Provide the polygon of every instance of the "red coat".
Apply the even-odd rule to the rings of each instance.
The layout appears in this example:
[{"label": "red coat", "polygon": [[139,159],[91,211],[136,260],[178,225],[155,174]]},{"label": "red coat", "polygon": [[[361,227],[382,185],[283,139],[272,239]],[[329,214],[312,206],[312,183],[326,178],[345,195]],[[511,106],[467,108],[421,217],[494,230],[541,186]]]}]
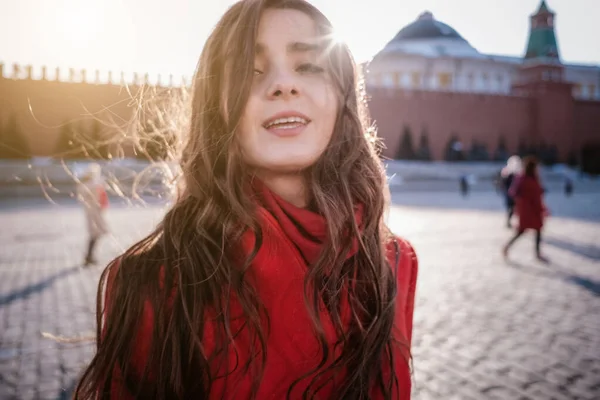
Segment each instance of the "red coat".
[{"label": "red coat", "polygon": [[98,186],[98,196],[101,209],[105,209],[108,208],[109,204],[109,200],[108,195],[106,191],[103,186]]},{"label": "red coat", "polygon": [[522,176],[518,177],[511,188],[511,195],[515,196],[516,208],[516,212],[519,218],[519,230],[533,229],[538,231],[542,228],[546,212],[546,208],[543,201],[543,191],[538,179],[530,176]]},{"label": "red coat", "polygon": [[[326,233],[324,219],[317,214],[286,204],[280,204],[281,199],[273,197],[269,199],[274,209],[260,208],[259,212],[263,233],[263,243],[251,267],[253,282],[268,313],[271,323],[266,345],[268,356],[257,399],[285,399],[289,386],[299,377],[316,366],[321,357],[321,347],[313,332],[313,326],[304,302],[304,279],[307,269],[306,259],[312,258],[317,248],[314,241],[307,238],[306,229],[310,230],[311,238],[318,238]],[[387,256],[391,266],[397,262],[397,280],[398,290],[395,326],[406,340],[411,341],[415,290],[417,274],[417,259],[414,251],[408,242],[397,239],[401,255],[397,257],[395,243],[389,243]],[[247,399],[250,392],[252,377],[234,373],[227,380],[217,378],[212,385],[210,399]],[[130,363],[135,374],[142,374],[150,343],[155,314],[147,301],[136,339],[135,357]],[[393,399],[410,400],[411,384],[410,371],[403,351],[399,346],[394,357],[400,393],[394,393]],[[206,323],[203,338],[204,349],[209,353],[214,343],[214,335],[211,323]],[[326,314],[321,315],[328,341],[332,344],[336,342],[336,334],[330,319]],[[111,398],[118,399],[122,388],[120,373],[116,367],[112,381]],[[243,236],[243,249],[251,252],[255,238],[250,231]],[[331,398],[336,389],[332,384],[318,392],[319,398],[325,399]],[[295,387],[291,399],[298,398],[310,379],[306,379]],[[283,215],[292,212],[303,221],[302,230]],[[231,350],[229,357],[232,364],[243,365],[246,360],[241,355],[236,361],[236,354]],[[238,346],[244,346],[244,338],[242,334],[235,339]],[[233,332],[241,322],[232,320],[231,327]],[[211,376],[218,376],[221,371],[216,367]],[[383,398],[380,394],[374,393],[372,399]],[[236,315],[236,303],[233,299],[234,308],[231,314]]]}]

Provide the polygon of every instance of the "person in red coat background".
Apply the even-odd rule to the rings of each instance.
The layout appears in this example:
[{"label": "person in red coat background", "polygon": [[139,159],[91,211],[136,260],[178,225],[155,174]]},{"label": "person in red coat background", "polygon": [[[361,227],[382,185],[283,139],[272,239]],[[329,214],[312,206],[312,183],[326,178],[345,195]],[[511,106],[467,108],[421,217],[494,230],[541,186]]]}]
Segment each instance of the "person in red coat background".
[{"label": "person in red coat background", "polygon": [[541,237],[541,233],[544,223],[544,219],[548,213],[543,200],[543,189],[540,183],[538,172],[538,164],[535,157],[527,157],[524,161],[524,173],[516,178],[510,189],[510,196],[514,198],[516,203],[516,212],[520,221],[515,236],[503,247],[503,255],[507,258],[509,249],[518,238],[528,229],[535,230],[536,234],[536,255],[539,260],[545,262],[549,261],[540,253]]},{"label": "person in red coat background", "polygon": [[362,88],[352,56],[345,44],[335,41],[331,24],[314,6],[303,0],[243,0],[233,5],[220,20],[203,48],[193,84],[190,122],[181,159],[181,191],[155,231],[112,262],[103,272],[98,289],[97,351],[77,385],[75,399],[409,399],[411,394],[411,338],[418,263],[410,243],[393,235],[384,221],[388,188],[375,134],[369,127]]},{"label": "person in red coat background", "polygon": [[96,163],[92,163],[87,170],[78,183],[76,192],[77,198],[83,206],[85,212],[88,235],[88,241],[87,252],[84,261],[84,265],[88,266],[96,263],[94,252],[99,239],[109,232],[105,214],[109,204],[109,201],[100,165]]}]

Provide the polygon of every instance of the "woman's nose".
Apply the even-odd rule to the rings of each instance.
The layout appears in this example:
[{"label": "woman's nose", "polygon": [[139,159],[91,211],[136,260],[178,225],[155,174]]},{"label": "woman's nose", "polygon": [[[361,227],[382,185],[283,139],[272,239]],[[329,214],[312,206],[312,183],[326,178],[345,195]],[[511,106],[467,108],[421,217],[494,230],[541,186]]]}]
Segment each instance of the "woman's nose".
[{"label": "woman's nose", "polygon": [[285,99],[290,98],[296,96],[300,93],[299,91],[297,79],[289,73],[285,72],[281,72],[276,74],[273,79],[268,91],[268,95],[270,99],[274,99],[281,98]]}]

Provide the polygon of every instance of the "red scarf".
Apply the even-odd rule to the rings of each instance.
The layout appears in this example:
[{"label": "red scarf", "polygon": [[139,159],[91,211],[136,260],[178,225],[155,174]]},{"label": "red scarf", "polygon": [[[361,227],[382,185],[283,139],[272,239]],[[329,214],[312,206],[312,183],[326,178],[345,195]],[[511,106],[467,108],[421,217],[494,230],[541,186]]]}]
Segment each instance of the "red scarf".
[{"label": "red scarf", "polygon": [[[304,208],[300,208],[283,199],[268,188],[262,181],[255,179],[252,184],[255,192],[258,196],[259,203],[276,219],[284,233],[297,248],[302,255],[308,266],[314,264],[317,260],[327,240],[327,221],[322,215]],[[362,205],[355,206],[355,217],[360,229],[362,226],[362,221],[363,209]],[[358,238],[353,238],[352,246],[345,259],[347,259],[355,255],[358,250]]]}]

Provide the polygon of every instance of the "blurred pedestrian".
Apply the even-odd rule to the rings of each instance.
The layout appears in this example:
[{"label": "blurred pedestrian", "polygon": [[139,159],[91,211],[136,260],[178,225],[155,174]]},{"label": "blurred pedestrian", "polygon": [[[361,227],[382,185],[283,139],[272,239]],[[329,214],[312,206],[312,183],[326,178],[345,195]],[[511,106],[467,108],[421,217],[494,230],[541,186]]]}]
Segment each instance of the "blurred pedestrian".
[{"label": "blurred pedestrian", "polygon": [[540,261],[547,262],[548,260],[542,255],[540,250],[544,220],[548,213],[543,200],[543,191],[540,181],[538,171],[538,163],[535,157],[527,157],[524,161],[524,172],[515,178],[510,189],[510,194],[515,200],[516,210],[519,220],[519,224],[513,237],[503,248],[503,254],[507,258],[509,249],[518,238],[527,230],[534,230],[536,234],[535,244],[536,256]]},{"label": "blurred pedestrian", "polygon": [[500,180],[505,202],[507,217],[507,227],[511,229],[511,220],[514,213],[515,201],[513,197],[510,193],[510,189],[515,177],[521,173],[522,169],[521,157],[514,155],[509,158],[505,167],[501,171],[500,176],[501,176]]},{"label": "blurred pedestrian", "polygon": [[573,182],[571,178],[570,177],[566,177],[565,180],[564,188],[564,192],[567,197],[569,197],[572,195],[573,191]]},{"label": "blurred pedestrian", "polygon": [[470,190],[469,184],[468,177],[466,174],[462,174],[460,178],[460,191],[463,197],[466,197],[469,193],[469,188]]},{"label": "blurred pedestrian", "polygon": [[85,213],[87,230],[88,232],[87,251],[84,260],[84,265],[96,264],[95,253],[95,249],[100,237],[108,232],[107,224],[105,218],[104,213],[108,205],[108,198],[101,172],[101,166],[95,163],[90,165],[85,173],[81,178],[77,186],[77,197],[83,206]]},{"label": "blurred pedestrian", "polygon": [[504,184],[502,176],[502,172],[503,168],[502,167],[494,176],[493,181],[493,185],[496,192],[496,193],[500,194],[504,194]]},{"label": "blurred pedestrian", "polygon": [[100,279],[97,350],[75,391],[74,399],[382,399],[409,400],[411,393],[411,339],[417,268],[416,254],[408,242],[392,234],[384,219],[388,194],[385,172],[366,121],[357,68],[347,45],[334,39],[331,22],[306,0],[240,0],[229,8],[205,43],[194,79],[186,144],[181,158],[181,192],[156,229],[109,265]]}]

